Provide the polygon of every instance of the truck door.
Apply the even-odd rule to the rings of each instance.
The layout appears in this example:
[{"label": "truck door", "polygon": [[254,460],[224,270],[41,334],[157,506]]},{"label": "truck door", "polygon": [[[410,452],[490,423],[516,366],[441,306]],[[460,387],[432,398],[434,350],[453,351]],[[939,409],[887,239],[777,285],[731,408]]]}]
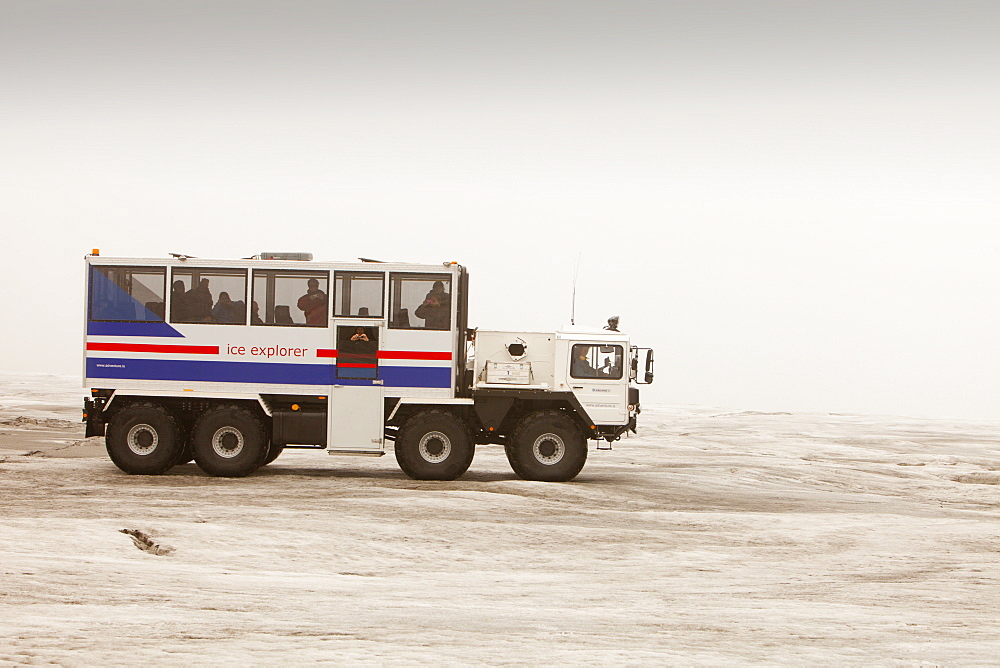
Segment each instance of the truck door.
[{"label": "truck door", "polygon": [[572,391],[591,419],[595,424],[608,425],[620,425],[627,423],[627,395],[628,379],[625,367],[625,347],[619,343],[597,343],[571,342],[569,347],[570,351],[569,376]]},{"label": "truck door", "polygon": [[333,329],[336,361],[333,384],[328,395],[327,449],[331,451],[382,452],[384,441],[384,408],[382,380],[379,373],[379,351],[383,331],[380,323],[335,320]]}]

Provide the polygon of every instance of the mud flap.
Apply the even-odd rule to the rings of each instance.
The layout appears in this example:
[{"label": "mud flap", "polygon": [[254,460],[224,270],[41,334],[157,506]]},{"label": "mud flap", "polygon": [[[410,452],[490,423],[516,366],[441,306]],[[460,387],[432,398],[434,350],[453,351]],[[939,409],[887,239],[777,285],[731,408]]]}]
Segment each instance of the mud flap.
[{"label": "mud flap", "polygon": [[101,411],[93,400],[89,399],[84,399],[83,420],[86,424],[85,437],[101,436],[105,436],[105,424],[100,418]]}]

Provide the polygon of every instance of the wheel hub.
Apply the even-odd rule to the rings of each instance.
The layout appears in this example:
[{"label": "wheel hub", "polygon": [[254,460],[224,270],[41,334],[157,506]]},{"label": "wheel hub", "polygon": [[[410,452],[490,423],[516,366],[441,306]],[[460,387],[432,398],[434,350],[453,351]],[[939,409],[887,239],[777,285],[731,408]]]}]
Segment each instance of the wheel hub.
[{"label": "wheel hub", "polygon": [[126,441],[129,448],[133,453],[142,456],[151,454],[156,448],[158,444],[158,435],[154,427],[148,424],[137,424],[132,427],[126,436]]},{"label": "wheel hub", "polygon": [[213,436],[212,441],[213,449],[215,453],[224,458],[234,458],[242,452],[245,442],[242,433],[238,430],[232,427],[227,426],[217,430]]},{"label": "wheel hub", "polygon": [[440,463],[446,460],[450,454],[452,447],[451,442],[447,435],[438,431],[432,431],[425,434],[419,441],[418,448],[421,457],[426,461],[430,463]]},{"label": "wheel hub", "polygon": [[566,446],[564,441],[559,435],[552,433],[546,433],[537,437],[534,442],[532,449],[535,459],[539,462],[545,465],[553,465],[561,461],[565,455],[566,451]]}]

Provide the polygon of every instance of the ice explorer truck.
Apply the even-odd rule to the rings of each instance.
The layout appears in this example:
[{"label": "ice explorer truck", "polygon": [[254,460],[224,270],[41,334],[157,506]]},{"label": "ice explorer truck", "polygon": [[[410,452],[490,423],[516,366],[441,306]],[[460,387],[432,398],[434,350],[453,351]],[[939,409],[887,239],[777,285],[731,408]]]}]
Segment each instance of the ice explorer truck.
[{"label": "ice explorer truck", "polygon": [[631,346],[628,337],[615,329],[568,328],[554,333],[484,331],[468,328],[468,272],[455,262],[436,265],[374,262],[317,262],[307,253],[265,253],[243,260],[208,260],[179,255],[160,259],[104,258],[97,250],[86,256],[85,386],[91,390],[83,405],[87,436],[104,436],[109,457],[125,473],[155,475],[193,459],[204,472],[212,476],[244,477],[277,458],[286,447],[324,449],[331,454],[384,455],[390,442],[399,466],[409,477],[421,480],[452,480],[470,468],[476,444],[502,444],[514,473],[527,480],[569,481],[586,463],[589,442],[610,442],[635,429],[639,406],[639,365],[643,366],[641,383],[652,382],[652,351]]}]

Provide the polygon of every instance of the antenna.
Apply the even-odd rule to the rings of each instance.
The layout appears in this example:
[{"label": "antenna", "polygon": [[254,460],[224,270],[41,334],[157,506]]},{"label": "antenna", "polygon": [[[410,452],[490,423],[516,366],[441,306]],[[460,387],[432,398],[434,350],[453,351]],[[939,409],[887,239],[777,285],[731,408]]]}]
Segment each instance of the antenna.
[{"label": "antenna", "polygon": [[574,273],[572,293],[571,316],[571,325],[575,325],[575,305],[576,287],[580,262],[582,254],[582,249],[578,255],[578,257]]}]

